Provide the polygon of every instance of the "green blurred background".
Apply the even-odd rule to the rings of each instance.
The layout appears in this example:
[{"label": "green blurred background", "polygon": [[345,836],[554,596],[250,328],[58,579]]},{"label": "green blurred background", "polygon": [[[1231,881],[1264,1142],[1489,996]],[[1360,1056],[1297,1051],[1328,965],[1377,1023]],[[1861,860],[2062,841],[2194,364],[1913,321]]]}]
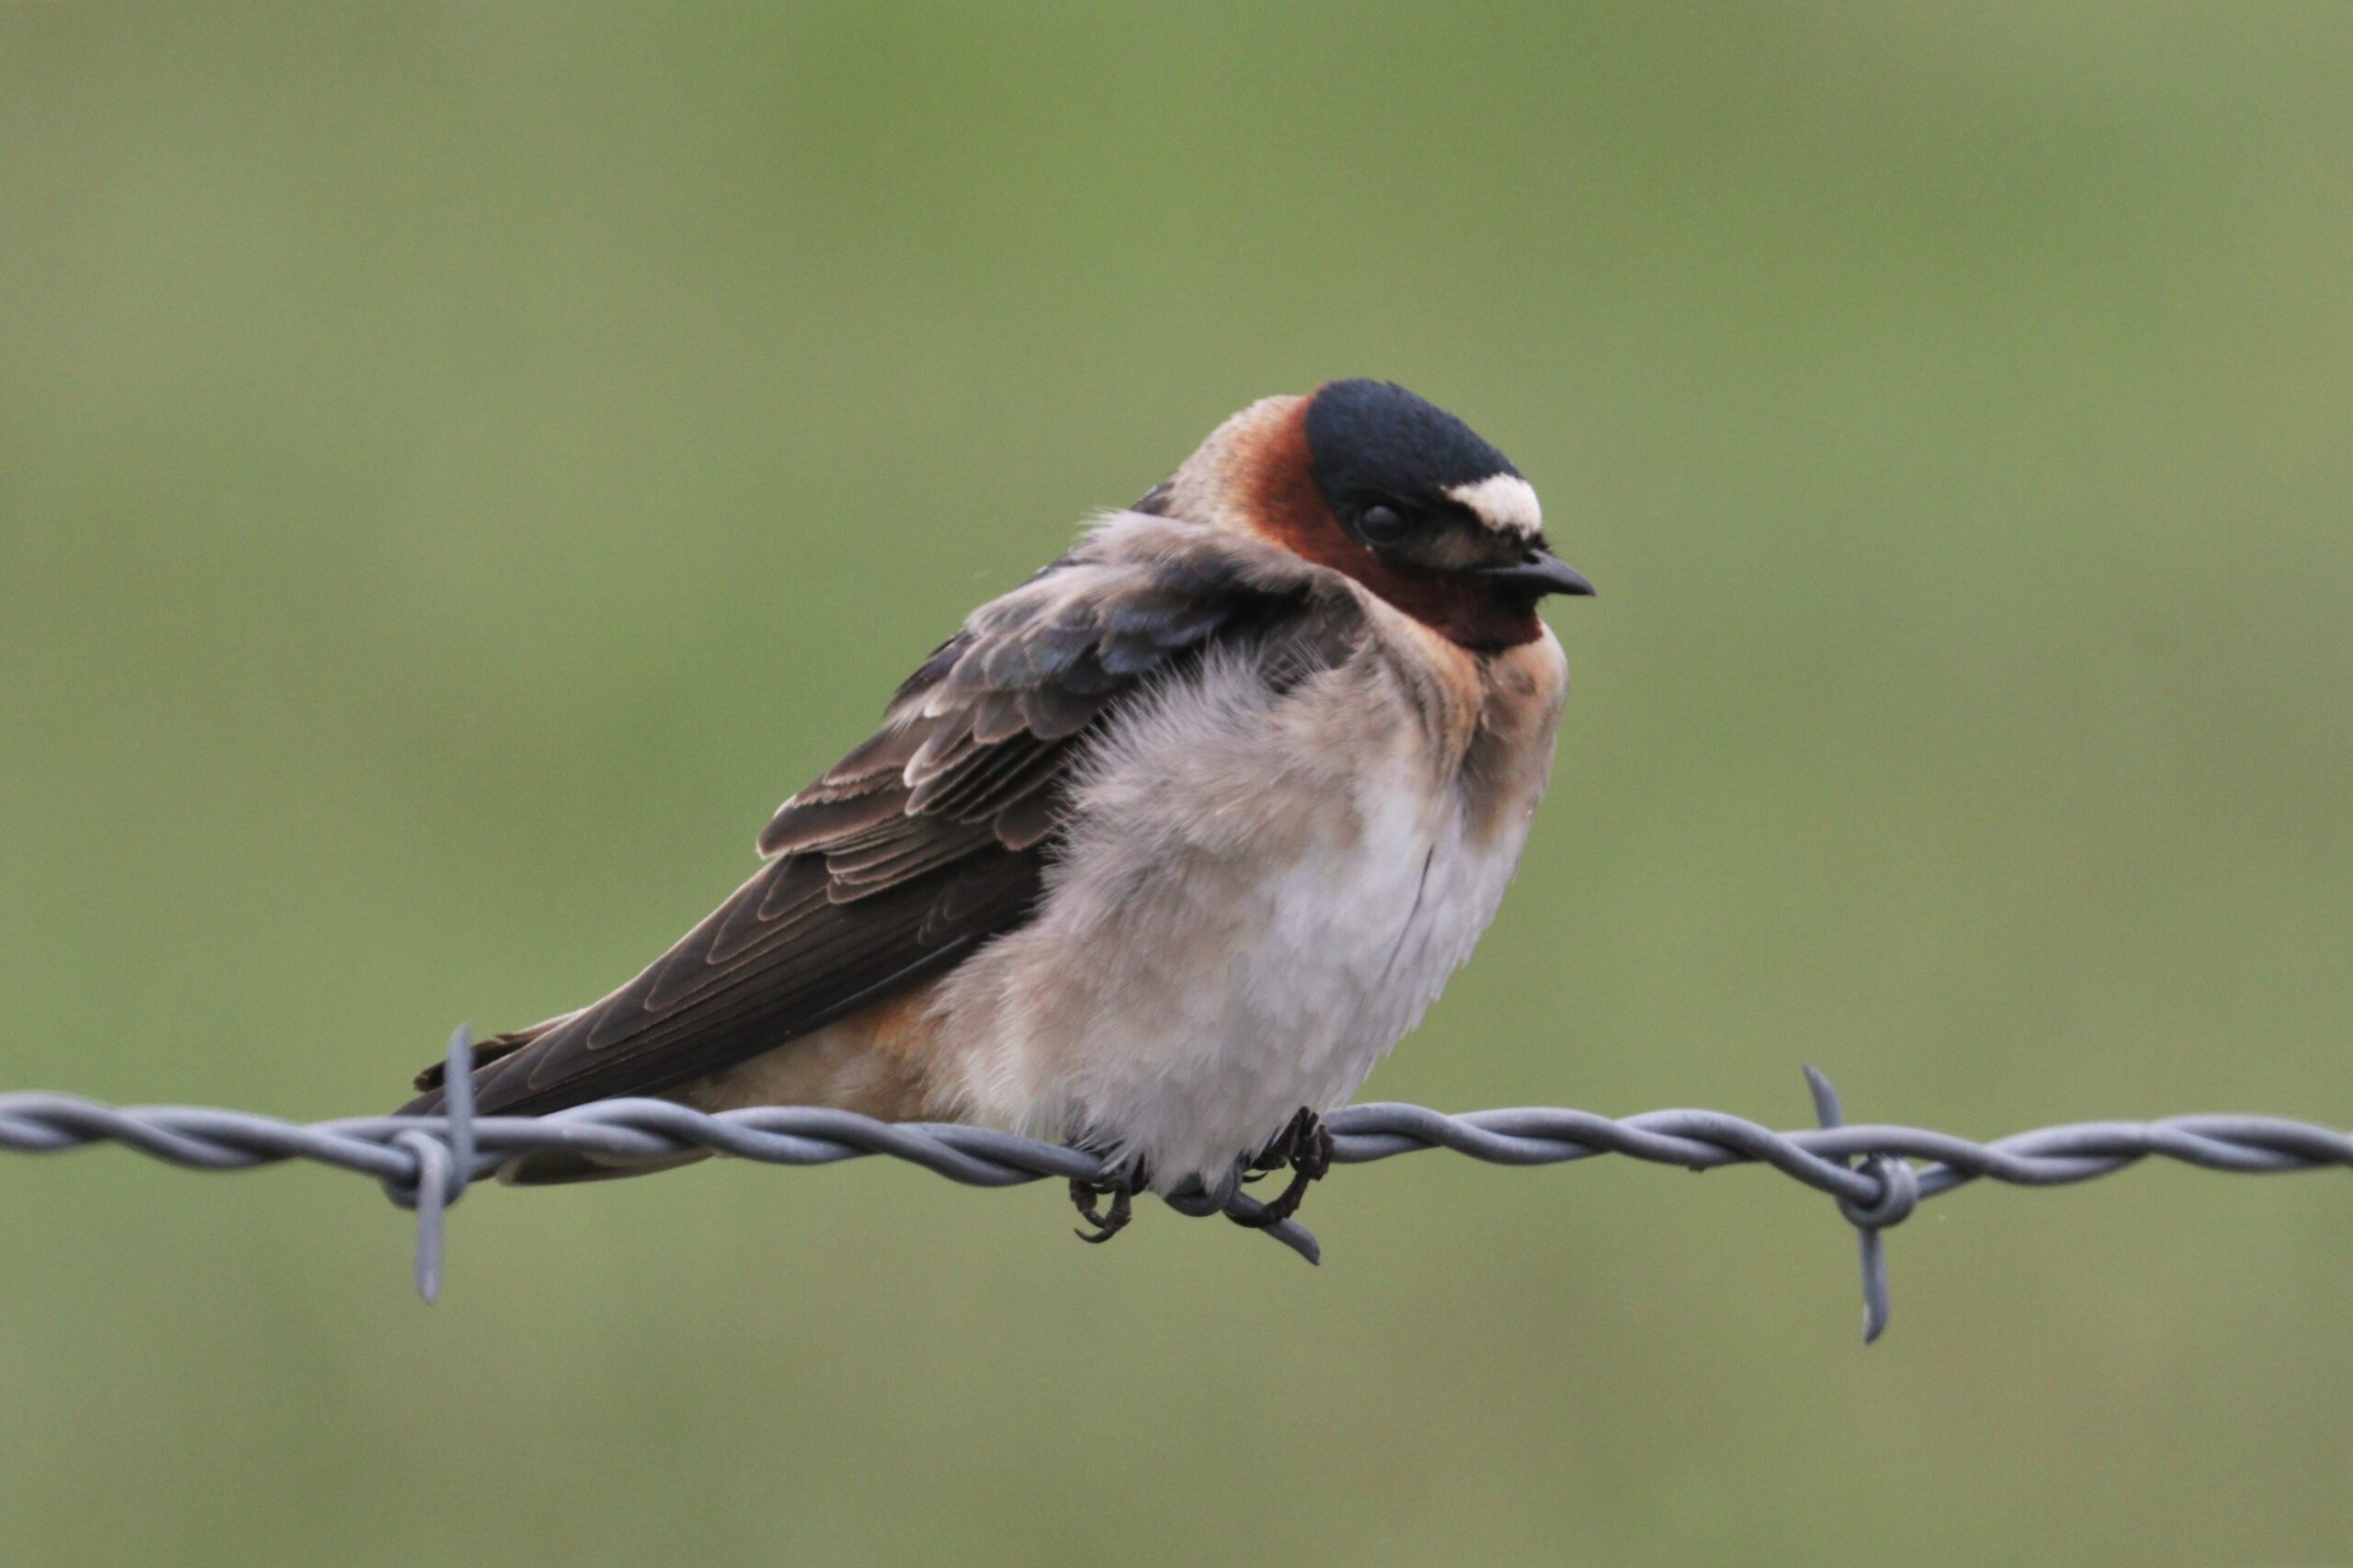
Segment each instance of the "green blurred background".
[{"label": "green blurred background", "polygon": [[[1088,509],[1133,498],[1235,405],[1344,373],[1395,377],[1459,411],[1518,459],[1604,598],[1555,614],[1578,672],[1552,797],[1496,930],[1369,1093],[1441,1105],[1711,1106],[1803,1124],[1802,1060],[1830,1070],[1857,1115],[1990,1134],[2069,1119],[2236,1108],[2353,1122],[2353,6],[2157,3],[1062,6],[688,10],[449,6],[249,12],[13,5],[0,21],[0,1084],[324,1117],[387,1108],[458,1018],[508,1027],[621,980],[740,879],[768,809],[863,734],[892,684],[973,604],[1053,555]],[[1826,1201],[1772,1177],[1618,1165],[1519,1174],[1431,1156],[1346,1173],[1313,1196],[1326,1266],[1153,1208],[1116,1247],[1079,1246],[1059,1190],[973,1193],[879,1162],[805,1175],[722,1165],[601,1188],[478,1194],[456,1213],[450,1287],[429,1312],[407,1290],[407,1221],[362,1182],[305,1169],[199,1178],[111,1151],[0,1166],[0,1528],[23,1563],[1659,1561],[2341,1562],[2353,1552],[2353,1191],[2340,1176],[2248,1181],[2154,1167],[2079,1190],[1961,1194],[1894,1233],[1895,1328],[1860,1350],[1851,1238]]]}]

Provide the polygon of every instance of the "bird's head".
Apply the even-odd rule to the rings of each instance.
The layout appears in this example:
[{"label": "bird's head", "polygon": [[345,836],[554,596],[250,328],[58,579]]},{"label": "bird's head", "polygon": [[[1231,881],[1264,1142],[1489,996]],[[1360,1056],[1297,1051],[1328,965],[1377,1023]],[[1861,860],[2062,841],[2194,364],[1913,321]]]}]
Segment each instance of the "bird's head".
[{"label": "bird's head", "polygon": [[1377,597],[1468,648],[1488,652],[1532,641],[1541,633],[1533,608],[1547,594],[1592,595],[1593,585],[1547,548],[1537,494],[1506,457],[1453,415],[1394,383],[1358,379],[1328,382],[1304,397],[1267,398],[1222,426],[1170,482],[1165,504],[1173,514],[1245,531],[1355,580]]}]

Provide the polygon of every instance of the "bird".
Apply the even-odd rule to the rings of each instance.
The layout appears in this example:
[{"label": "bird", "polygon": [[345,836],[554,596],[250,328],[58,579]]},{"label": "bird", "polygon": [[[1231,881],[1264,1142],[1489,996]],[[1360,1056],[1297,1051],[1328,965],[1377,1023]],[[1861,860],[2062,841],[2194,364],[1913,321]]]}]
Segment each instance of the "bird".
[{"label": "bird", "polygon": [[[780,806],[757,839],[759,867],[720,907],[626,984],[584,1007],[483,1042],[472,1072],[476,1111],[534,1116],[615,1096],[654,1096],[708,1112],[779,1104],[839,1108],[887,1120],[959,1121],[1067,1142],[1099,1155],[1105,1176],[1070,1184],[1090,1242],[1119,1233],[1137,1195],[1288,1171],[1259,1222],[1288,1219],[1332,1161],[1323,1120],[1420,1019],[1495,916],[1550,775],[1569,666],[1539,601],[1596,591],[1549,546],[1537,491],[1506,457],[1459,418],[1394,382],[1348,378],[1250,403],[1131,506],[1097,515],[1062,557],[979,608],[901,685],[873,734]],[[513,1160],[500,1175],[524,1186],[640,1174],[701,1155],[635,1161],[543,1150]],[[447,1087],[440,1064],[419,1073],[406,1115],[438,1113]]]}]

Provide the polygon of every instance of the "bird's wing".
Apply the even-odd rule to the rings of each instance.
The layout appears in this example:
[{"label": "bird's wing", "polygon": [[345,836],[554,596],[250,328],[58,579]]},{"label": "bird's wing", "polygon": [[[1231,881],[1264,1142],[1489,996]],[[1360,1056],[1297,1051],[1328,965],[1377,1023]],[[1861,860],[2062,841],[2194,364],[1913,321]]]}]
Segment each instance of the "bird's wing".
[{"label": "bird's wing", "polygon": [[[756,1055],[951,968],[981,944],[1027,920],[1040,894],[1046,855],[1071,806],[1068,779],[1090,733],[1152,678],[1172,676],[1213,642],[1246,642],[1287,659],[1302,635],[1328,642],[1338,603],[1296,559],[1216,530],[1132,512],[1114,515],[1069,554],[1016,590],[984,606],[903,686],[878,733],[780,808],[758,841],[767,862],[722,905],[628,984],[589,1007],[489,1044],[497,1054],[476,1070],[476,1104],[483,1112],[537,1113],[613,1096],[658,1092]],[[407,1109],[438,1109],[441,1087],[429,1073],[418,1081],[428,1092]]]}]

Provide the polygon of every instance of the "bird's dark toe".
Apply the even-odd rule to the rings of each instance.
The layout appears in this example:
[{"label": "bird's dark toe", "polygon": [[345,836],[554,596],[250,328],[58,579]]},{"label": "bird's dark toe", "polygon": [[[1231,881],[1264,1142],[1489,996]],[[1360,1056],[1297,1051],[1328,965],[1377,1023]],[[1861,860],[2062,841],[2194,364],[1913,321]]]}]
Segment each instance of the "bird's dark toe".
[{"label": "bird's dark toe", "polygon": [[1292,1173],[1283,1190],[1246,1220],[1236,1215],[1234,1221],[1254,1228],[1266,1228],[1291,1218],[1300,1209],[1308,1187],[1329,1173],[1333,1163],[1334,1141],[1316,1112],[1302,1107],[1282,1131],[1245,1166],[1245,1181],[1286,1166]]},{"label": "bird's dark toe", "polygon": [[[1109,1240],[1126,1227],[1132,1219],[1132,1202],[1136,1183],[1132,1176],[1100,1181],[1072,1179],[1069,1188],[1072,1202],[1092,1231],[1083,1230],[1074,1232],[1084,1241],[1095,1245]],[[1108,1209],[1098,1207],[1098,1199],[1108,1196],[1110,1200]]]}]

